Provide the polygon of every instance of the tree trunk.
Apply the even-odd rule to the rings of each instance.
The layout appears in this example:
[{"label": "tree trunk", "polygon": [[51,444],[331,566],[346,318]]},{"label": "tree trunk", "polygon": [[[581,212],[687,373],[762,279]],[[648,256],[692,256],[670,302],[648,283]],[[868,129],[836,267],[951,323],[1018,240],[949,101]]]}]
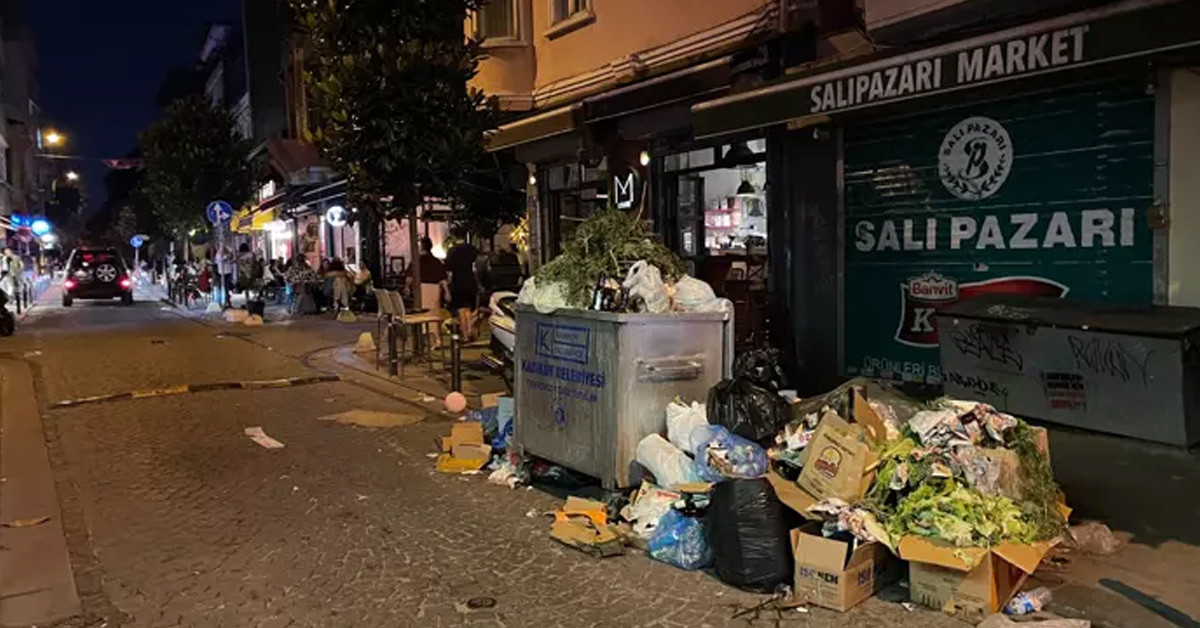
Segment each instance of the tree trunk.
[{"label": "tree trunk", "polygon": [[360,246],[361,258],[358,262],[365,266],[371,274],[372,285],[379,285],[384,265],[381,259],[382,240],[381,233],[381,220],[371,212],[360,212],[359,224]]},{"label": "tree trunk", "polygon": [[412,289],[414,309],[419,310],[423,308],[421,290],[421,283],[420,250],[419,233],[417,223],[417,208],[413,207],[408,213],[411,265],[410,263],[413,291]]}]

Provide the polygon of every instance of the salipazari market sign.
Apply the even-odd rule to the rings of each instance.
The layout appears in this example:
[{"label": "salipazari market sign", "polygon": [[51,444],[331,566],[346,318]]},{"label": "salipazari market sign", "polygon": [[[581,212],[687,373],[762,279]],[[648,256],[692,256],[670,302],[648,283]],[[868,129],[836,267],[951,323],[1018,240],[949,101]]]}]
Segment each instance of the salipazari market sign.
[{"label": "salipazari market sign", "polygon": [[811,113],[827,113],[894,100],[946,89],[952,89],[998,78],[1011,78],[1048,69],[1057,69],[1085,61],[1087,24],[1026,36],[896,65],[815,84],[810,91]]},{"label": "salipazari market sign", "polygon": [[1200,3],[1195,0],[1128,0],[960,41],[833,70],[802,75],[778,83],[697,104],[692,109],[696,137],[706,137],[772,125],[817,115],[824,116],[1030,77],[1200,46]]}]

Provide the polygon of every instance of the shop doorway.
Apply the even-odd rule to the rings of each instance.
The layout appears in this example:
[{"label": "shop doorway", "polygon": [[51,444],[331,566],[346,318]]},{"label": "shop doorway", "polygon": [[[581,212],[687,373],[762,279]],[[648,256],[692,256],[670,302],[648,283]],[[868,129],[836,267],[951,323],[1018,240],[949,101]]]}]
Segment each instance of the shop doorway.
[{"label": "shop doorway", "polygon": [[763,331],[766,323],[767,253],[768,228],[766,183],[767,177],[765,139],[753,139],[667,155],[662,158],[661,169],[665,191],[662,234],[667,243],[683,260],[689,273],[708,282],[719,295],[734,302],[738,338],[744,340]]}]

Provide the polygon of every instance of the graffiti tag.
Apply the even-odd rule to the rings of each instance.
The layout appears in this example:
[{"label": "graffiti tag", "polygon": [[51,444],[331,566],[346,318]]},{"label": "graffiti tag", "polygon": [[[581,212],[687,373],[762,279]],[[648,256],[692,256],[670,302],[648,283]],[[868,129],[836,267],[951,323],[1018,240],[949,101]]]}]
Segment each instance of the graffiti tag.
[{"label": "graffiti tag", "polygon": [[974,324],[961,331],[955,331],[950,335],[950,339],[960,353],[979,359],[1014,367],[1019,371],[1023,369],[1024,359],[1021,354],[1012,344],[1009,336],[1004,328],[985,328],[979,325]]},{"label": "graffiti tag", "polygon": [[946,382],[952,384],[962,387],[976,394],[998,397],[1006,400],[1009,394],[1008,388],[1000,385],[996,382],[978,376],[961,374],[956,372],[946,371],[944,374]]},{"label": "graffiti tag", "polygon": [[1153,351],[1147,351],[1139,358],[1119,341],[1103,340],[1099,338],[1083,338],[1069,335],[1067,339],[1077,368],[1091,374],[1115,378],[1127,383],[1133,380],[1139,381],[1145,386],[1148,380],[1147,365]]}]

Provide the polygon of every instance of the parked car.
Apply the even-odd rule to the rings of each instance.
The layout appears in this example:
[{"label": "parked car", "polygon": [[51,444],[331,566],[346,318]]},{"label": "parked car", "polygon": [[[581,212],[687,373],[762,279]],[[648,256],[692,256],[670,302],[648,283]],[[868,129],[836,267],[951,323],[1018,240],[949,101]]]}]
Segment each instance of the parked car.
[{"label": "parked car", "polygon": [[110,299],[119,298],[124,305],[131,305],[133,301],[133,282],[130,270],[116,249],[108,248],[79,248],[73,251],[66,265],[62,303],[63,307],[70,307],[75,299]]}]

